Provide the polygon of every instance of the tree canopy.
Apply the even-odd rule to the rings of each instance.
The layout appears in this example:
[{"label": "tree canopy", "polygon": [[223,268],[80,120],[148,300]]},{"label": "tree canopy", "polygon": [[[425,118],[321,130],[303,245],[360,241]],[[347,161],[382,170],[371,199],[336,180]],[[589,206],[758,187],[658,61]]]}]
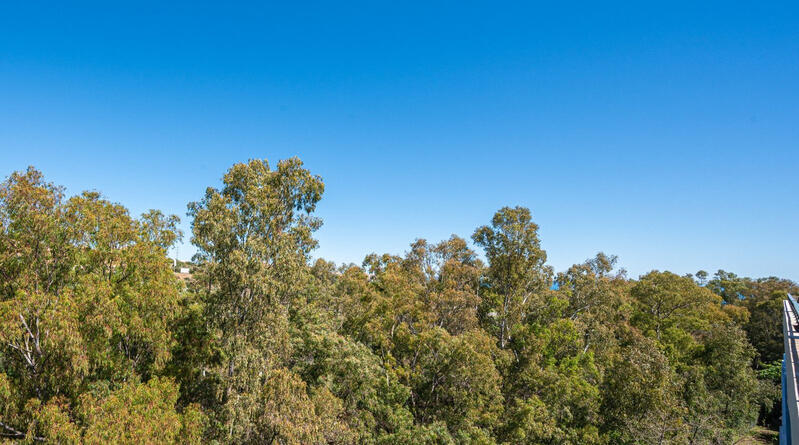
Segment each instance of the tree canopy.
[{"label": "tree canopy", "polygon": [[778,422],[781,299],[799,287],[788,279],[747,278],[723,271],[682,276],[658,270],[630,279],[613,256],[602,253],[557,273],[549,265],[530,209],[505,206],[467,239],[456,235],[441,241],[414,240],[404,254],[369,253],[360,265],[339,265],[311,257],[322,221],[313,214],[324,192],[323,180],[294,158],[271,165],[264,159],[235,164],[224,174],[220,188],[208,187],[199,201],[188,204],[192,242],[197,248],[188,280],[177,277],[166,251],[182,238],[178,218],[153,209],[138,217],[94,190],[69,197],[34,168],[10,174],[0,186],[0,441],[74,443],[467,444],[731,444],[758,422],[769,427]]}]

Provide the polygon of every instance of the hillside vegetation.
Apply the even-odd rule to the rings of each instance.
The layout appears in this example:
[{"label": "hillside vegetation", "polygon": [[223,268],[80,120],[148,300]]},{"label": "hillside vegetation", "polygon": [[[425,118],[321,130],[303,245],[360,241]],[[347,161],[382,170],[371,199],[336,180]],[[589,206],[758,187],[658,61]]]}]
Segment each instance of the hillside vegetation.
[{"label": "hillside vegetation", "polygon": [[778,425],[781,340],[781,300],[798,286],[786,279],[746,279],[724,271],[683,276],[656,270],[632,279],[616,267],[616,257],[602,254],[557,273],[549,265],[529,209],[502,207],[467,239],[456,236],[440,241],[415,240],[404,255],[370,254],[359,267],[310,259],[322,221],[313,215],[325,186],[295,158],[271,166],[260,159],[234,165],[224,175],[221,188],[209,187],[200,201],[188,204],[192,242],[197,249],[189,281],[176,278],[166,251],[181,238],[177,218],[154,210],[136,218],[124,207],[93,191],[69,197],[34,168],[11,174],[0,187],[0,439],[31,443],[430,444],[728,444],[746,436],[755,424]]}]

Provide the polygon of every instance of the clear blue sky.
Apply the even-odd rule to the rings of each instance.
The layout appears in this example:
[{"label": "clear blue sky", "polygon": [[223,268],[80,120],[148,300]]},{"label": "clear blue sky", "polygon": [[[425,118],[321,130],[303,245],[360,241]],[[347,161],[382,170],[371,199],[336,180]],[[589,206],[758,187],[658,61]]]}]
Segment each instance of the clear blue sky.
[{"label": "clear blue sky", "polygon": [[[359,262],[369,252],[402,253],[416,237],[442,240],[453,233],[467,237],[503,205],[524,205],[532,210],[551,263],[559,271],[600,251],[616,254],[633,277],[654,268],[684,273],[722,268],[747,276],[777,275],[799,280],[799,2],[633,2],[627,3],[379,2],[283,2],[271,5],[188,2],[102,2],[90,3],[17,1],[0,5],[0,176],[32,164],[73,193],[92,188],[127,206],[136,214],[153,207],[185,217],[186,202],[199,199],[232,163],[254,157],[275,160],[297,155],[326,182],[327,190],[317,212],[325,221],[317,255],[340,262]],[[179,256],[188,258],[193,250],[184,245]]]}]

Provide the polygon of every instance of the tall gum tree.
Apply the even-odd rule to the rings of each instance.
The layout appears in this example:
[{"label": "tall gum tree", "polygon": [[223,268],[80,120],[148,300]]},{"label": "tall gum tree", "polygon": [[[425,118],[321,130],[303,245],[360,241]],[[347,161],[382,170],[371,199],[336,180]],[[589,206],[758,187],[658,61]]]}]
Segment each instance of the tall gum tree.
[{"label": "tall gum tree", "polygon": [[299,158],[280,161],[273,171],[266,160],[252,160],[232,166],[222,178],[222,189],[208,188],[203,200],[189,204],[189,213],[192,218],[192,241],[198,250],[196,260],[200,263],[198,280],[202,285],[202,298],[205,304],[205,317],[218,343],[222,359],[214,372],[220,382],[219,401],[221,405],[221,420],[228,440],[241,441],[252,440],[249,435],[259,430],[257,414],[265,375],[282,366],[288,357],[290,346],[288,339],[288,311],[310,276],[309,253],[317,244],[311,234],[321,226],[321,220],[311,215],[324,190],[323,180],[304,169]]},{"label": "tall gum tree", "polygon": [[546,252],[541,248],[538,233],[538,225],[533,222],[529,209],[521,207],[504,207],[494,214],[491,226],[481,226],[474,233],[472,237],[475,243],[483,248],[489,265],[483,290],[483,300],[490,308],[489,317],[493,319],[490,324],[494,325],[501,349],[507,347],[511,331],[514,325],[521,322],[534,308],[535,299],[550,287],[552,283],[553,269],[546,265]]}]

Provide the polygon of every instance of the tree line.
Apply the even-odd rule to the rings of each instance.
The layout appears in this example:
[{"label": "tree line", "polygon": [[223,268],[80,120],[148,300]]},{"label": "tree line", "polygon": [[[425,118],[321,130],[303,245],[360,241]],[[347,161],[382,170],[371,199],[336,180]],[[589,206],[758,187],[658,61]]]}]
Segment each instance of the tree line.
[{"label": "tree line", "polygon": [[781,300],[799,287],[788,279],[748,279],[723,271],[682,276],[656,270],[632,280],[617,265],[617,258],[603,253],[558,273],[549,265],[530,211],[522,207],[504,207],[467,239],[455,236],[437,243],[416,239],[404,255],[370,254],[361,265],[339,265],[310,257],[318,242],[312,237],[323,221],[313,215],[325,186],[295,157],[272,166],[264,159],[235,164],[224,174],[220,188],[208,187],[201,200],[188,204],[192,244],[197,248],[191,280],[177,279],[166,251],[182,238],[178,218],[153,210],[135,219],[126,208],[93,191],[69,197],[34,168],[10,174],[0,187],[0,439],[20,443],[151,443],[380,444],[731,444],[757,424],[779,425],[780,363],[782,353]]}]

